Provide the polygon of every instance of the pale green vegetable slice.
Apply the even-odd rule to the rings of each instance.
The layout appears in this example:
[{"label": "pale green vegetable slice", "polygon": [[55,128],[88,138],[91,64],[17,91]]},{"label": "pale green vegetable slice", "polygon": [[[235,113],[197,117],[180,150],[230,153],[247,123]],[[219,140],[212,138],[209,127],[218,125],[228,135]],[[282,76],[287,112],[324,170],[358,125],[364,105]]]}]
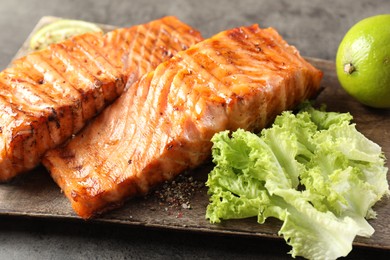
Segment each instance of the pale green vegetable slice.
[{"label": "pale green vegetable slice", "polygon": [[89,32],[102,32],[102,29],[97,25],[89,22],[78,20],[61,19],[42,27],[31,37],[30,44],[30,48],[33,50],[41,50],[47,48],[51,44],[60,42],[65,40],[72,36]]}]

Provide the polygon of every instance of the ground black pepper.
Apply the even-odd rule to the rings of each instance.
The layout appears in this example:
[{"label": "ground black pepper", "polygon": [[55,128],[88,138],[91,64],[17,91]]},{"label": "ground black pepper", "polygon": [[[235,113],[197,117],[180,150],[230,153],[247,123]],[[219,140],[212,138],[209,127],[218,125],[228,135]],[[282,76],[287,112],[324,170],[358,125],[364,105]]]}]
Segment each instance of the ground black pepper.
[{"label": "ground black pepper", "polygon": [[200,190],[204,186],[204,182],[196,180],[191,176],[187,174],[182,174],[173,180],[164,182],[161,186],[152,192],[149,196],[152,196],[158,199],[160,205],[164,207],[165,211],[169,211],[171,209],[191,209],[191,199],[194,195],[196,191]]}]

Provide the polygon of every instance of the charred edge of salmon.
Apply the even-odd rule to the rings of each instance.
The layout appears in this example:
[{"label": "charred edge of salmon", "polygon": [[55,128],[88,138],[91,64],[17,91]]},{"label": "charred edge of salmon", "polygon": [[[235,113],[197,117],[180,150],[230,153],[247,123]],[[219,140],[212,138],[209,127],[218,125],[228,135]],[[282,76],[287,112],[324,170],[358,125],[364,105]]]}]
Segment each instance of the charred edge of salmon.
[{"label": "charred edge of salmon", "polygon": [[[22,137],[18,131],[11,128],[7,131],[5,126],[1,125],[1,135],[4,142],[1,146],[0,165],[5,166],[0,169],[0,182],[6,181],[21,173],[31,170],[38,164],[44,152],[62,143],[82,128],[86,122],[115,100],[125,89],[126,82],[130,76],[132,82],[141,75],[126,71],[124,61],[131,63],[132,59],[124,59],[129,53],[131,49],[120,48],[117,43],[118,39],[111,36],[116,33],[124,34],[117,36],[123,42],[137,42],[138,38],[130,39],[123,38],[131,32],[149,26],[153,35],[163,30],[171,34],[170,41],[160,43],[159,49],[164,49],[174,53],[202,40],[199,32],[174,17],[165,17],[145,25],[139,25],[128,28],[118,29],[103,35],[99,33],[89,33],[80,36],[76,36],[61,43],[55,44],[45,50],[30,54],[15,61],[11,69],[27,74],[33,69],[37,86],[43,84],[51,91],[63,92],[62,97],[70,101],[60,106],[48,104],[47,110],[29,112],[31,119],[24,122],[25,128],[33,128],[29,135]],[[41,137],[46,134],[40,133],[40,124],[49,131],[50,140],[44,142],[51,144],[46,147],[39,146],[42,150],[36,149],[36,144],[42,142]],[[70,77],[68,68],[87,82],[85,86],[78,84],[78,79],[68,78]],[[155,66],[168,58],[164,52],[159,52],[160,57],[153,61]],[[111,60],[108,58],[112,52],[117,52],[120,58]],[[147,46],[152,45],[158,38],[149,37]],[[34,104],[26,104],[24,108],[28,109]],[[70,115],[62,112],[63,111],[71,111]],[[30,156],[26,165],[24,159]],[[30,149],[22,151],[22,147]],[[49,93],[46,98],[52,98]],[[174,43],[175,46],[165,45]],[[49,73],[51,77],[44,77]],[[11,137],[4,137],[8,133]],[[66,115],[61,117],[62,121],[58,115]],[[56,105],[56,99],[52,100]],[[30,155],[33,149],[34,155]]]},{"label": "charred edge of salmon", "polygon": [[[156,70],[145,75],[127,92],[102,114],[78,136],[62,149],[55,149],[46,154],[44,164],[50,171],[55,180],[70,200],[75,211],[83,218],[89,218],[120,204],[131,197],[144,194],[164,180],[170,180],[182,171],[199,165],[210,156],[211,144],[210,140],[213,134],[224,129],[234,130],[238,128],[257,130],[267,125],[283,110],[292,108],[301,101],[314,95],[319,89],[322,73],[305,61],[294,47],[288,45],[274,29],[261,29],[255,25],[247,27],[236,28],[219,34],[175,55],[172,59],[159,65]],[[103,133],[99,138],[109,140],[110,136],[104,136],[105,117],[115,121],[123,101],[131,107],[125,112],[133,118],[133,113],[148,112],[149,104],[158,104],[159,107],[149,107],[154,113],[146,119],[141,117],[132,119],[139,129],[130,140],[122,140],[118,143],[132,143],[131,158],[124,158],[122,154],[105,157],[103,149],[91,143],[82,142],[82,148],[77,145],[85,136],[93,138],[97,130]],[[132,172],[122,172],[119,176],[111,174],[109,166],[103,160],[108,160],[112,167],[113,162],[108,158],[121,157],[120,164],[127,165],[123,170]],[[254,88],[246,90],[244,85],[241,89],[233,90],[242,83],[225,82],[225,76],[241,76],[245,71],[245,66],[249,67],[243,80]],[[263,84],[250,62],[267,67],[272,78]],[[90,148],[93,155],[87,158],[77,158],[79,149],[88,152]],[[166,143],[152,137],[159,131],[169,137]],[[148,145],[157,150],[156,155],[149,155],[145,149]],[[162,77],[168,77],[170,82],[159,83]],[[142,149],[137,147],[142,138],[147,139],[142,145]],[[117,141],[110,150],[115,151],[119,148]],[[177,88],[171,84],[174,80],[179,80]],[[155,94],[148,100],[148,91]],[[181,119],[179,125],[175,125],[175,119]],[[174,133],[175,129],[182,129],[180,133]],[[200,111],[196,110],[196,105],[200,105]],[[183,114],[186,110],[190,110],[188,115]],[[177,95],[181,91],[188,94]],[[64,158],[70,152],[72,156]],[[227,70],[223,68],[233,66]],[[206,83],[202,85],[204,78]]]}]

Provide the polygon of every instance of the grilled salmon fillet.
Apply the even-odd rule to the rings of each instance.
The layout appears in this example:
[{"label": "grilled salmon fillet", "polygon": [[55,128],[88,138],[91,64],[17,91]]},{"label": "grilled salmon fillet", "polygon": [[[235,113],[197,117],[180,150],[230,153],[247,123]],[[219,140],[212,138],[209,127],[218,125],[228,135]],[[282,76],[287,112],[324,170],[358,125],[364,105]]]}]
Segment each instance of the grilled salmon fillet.
[{"label": "grilled salmon fillet", "polygon": [[178,53],[171,59],[161,64],[153,71],[145,75],[81,132],[65,146],[48,152],[43,159],[44,164],[71,202],[76,213],[83,218],[87,218],[119,205],[125,200],[133,196],[145,194],[158,184],[173,178],[185,170],[198,166],[210,157],[212,147],[210,140],[215,133],[226,129],[235,130],[239,128],[250,130],[258,130],[268,125],[276,116],[284,110],[292,108],[302,101],[315,95],[320,86],[322,73],[302,58],[295,47],[288,45],[273,28],[261,29],[256,25],[225,31],[186,50]]},{"label": "grilled salmon fillet", "polygon": [[80,35],[58,44],[51,45],[48,49],[30,54],[15,61],[12,66],[0,73],[0,181],[6,181],[19,174],[33,168],[39,164],[41,158],[46,151],[62,143],[77,132],[93,117],[131,86],[139,77],[152,70],[163,61],[172,57],[175,53],[188,47],[202,40],[201,35],[197,31],[173,17],[165,17],[146,24],[127,28],[118,29],[104,35],[99,33],[91,33]]}]

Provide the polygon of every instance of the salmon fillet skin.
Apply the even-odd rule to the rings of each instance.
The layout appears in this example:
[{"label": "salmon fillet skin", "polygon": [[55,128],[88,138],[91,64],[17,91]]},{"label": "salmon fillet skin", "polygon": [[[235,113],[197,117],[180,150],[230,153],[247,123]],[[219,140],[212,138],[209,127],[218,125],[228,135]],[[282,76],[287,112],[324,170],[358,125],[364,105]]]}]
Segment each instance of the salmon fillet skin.
[{"label": "salmon fillet skin", "polygon": [[255,24],[222,32],[184,51],[179,52],[171,59],[161,64],[153,71],[145,75],[64,147],[48,151],[43,160],[43,164],[71,202],[73,208],[78,215],[86,219],[118,206],[129,198],[146,194],[157,185],[176,176],[185,170],[199,166],[210,158],[212,144],[210,140],[215,133],[224,130],[235,130],[239,128],[253,131],[261,129],[271,123],[278,114],[287,109],[292,109],[303,100],[313,97],[319,90],[322,73],[302,58],[296,48],[289,45],[273,28],[261,29]]},{"label": "salmon fillet skin", "polygon": [[75,134],[92,118],[100,112],[147,72],[151,71],[162,62],[170,58],[177,52],[188,48],[192,45],[202,40],[200,33],[172,16],[159,19],[148,23],[127,28],[117,29],[105,34],[99,33],[90,33],[79,35],[60,43],[52,45],[46,50],[31,53],[13,62],[11,66],[0,73],[0,183],[8,180],[37,166],[46,151],[59,145]]}]

